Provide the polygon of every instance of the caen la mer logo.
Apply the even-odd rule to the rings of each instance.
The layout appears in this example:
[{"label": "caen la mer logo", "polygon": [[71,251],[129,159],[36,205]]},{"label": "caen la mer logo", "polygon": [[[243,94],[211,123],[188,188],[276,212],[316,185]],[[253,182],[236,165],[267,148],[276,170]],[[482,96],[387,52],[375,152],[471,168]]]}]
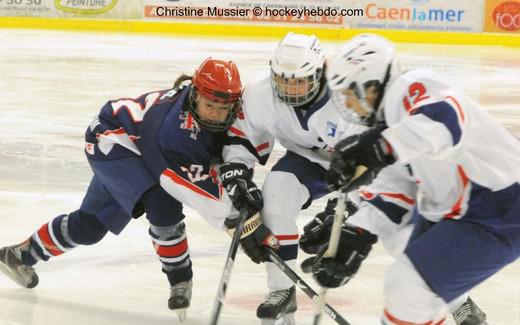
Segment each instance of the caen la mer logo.
[{"label": "caen la mer logo", "polygon": [[71,13],[82,14],[101,14],[113,9],[119,0],[54,0],[54,3],[57,9],[67,12]]}]

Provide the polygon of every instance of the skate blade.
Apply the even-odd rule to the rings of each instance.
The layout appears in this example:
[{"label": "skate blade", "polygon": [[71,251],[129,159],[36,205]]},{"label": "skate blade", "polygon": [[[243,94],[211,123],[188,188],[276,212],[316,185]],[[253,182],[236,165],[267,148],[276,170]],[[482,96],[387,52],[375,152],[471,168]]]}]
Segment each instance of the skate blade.
[{"label": "skate blade", "polygon": [[177,316],[177,317],[181,323],[185,321],[187,317],[187,308],[180,308],[182,309],[178,309],[174,310]]},{"label": "skate blade", "polygon": [[11,270],[8,266],[1,262],[0,263],[0,271],[10,278],[12,280],[18,285],[24,288],[28,288],[28,284],[26,284],[24,280],[20,277],[16,275],[16,273]]},{"label": "skate blade", "polygon": [[277,319],[261,319],[261,325],[295,325],[296,323],[295,324],[294,314],[287,314]]}]

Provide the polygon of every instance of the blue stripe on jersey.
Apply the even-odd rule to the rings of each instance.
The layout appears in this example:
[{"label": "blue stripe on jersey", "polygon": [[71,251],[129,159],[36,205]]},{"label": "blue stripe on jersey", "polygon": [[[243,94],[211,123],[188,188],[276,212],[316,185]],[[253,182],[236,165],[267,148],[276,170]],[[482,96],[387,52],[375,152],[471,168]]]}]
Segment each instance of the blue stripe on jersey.
[{"label": "blue stripe on jersey", "polygon": [[451,133],[453,145],[457,145],[460,140],[462,131],[461,130],[456,112],[454,107],[444,101],[418,107],[411,115],[422,114],[437,122],[442,123],[447,129]]},{"label": "blue stripe on jersey", "polygon": [[227,141],[226,139],[225,145],[241,145],[247,149],[251,154],[255,156],[261,165],[265,165],[269,157],[269,154],[264,155],[260,155],[257,151],[255,147],[246,139],[240,138],[241,137],[236,137],[228,136]]},{"label": "blue stripe on jersey", "polygon": [[311,116],[321,108],[329,101],[330,97],[330,92],[328,88],[326,88],[325,93],[320,99],[314,102],[309,105],[304,105],[304,107],[298,107],[294,108],[297,117],[301,125],[304,130],[308,131],[308,122]]},{"label": "blue stripe on jersey", "polygon": [[375,207],[387,216],[393,223],[400,224],[404,215],[408,212],[408,210],[394,203],[383,200],[380,195],[378,195],[373,198],[369,200],[365,199],[363,200],[369,203]]}]

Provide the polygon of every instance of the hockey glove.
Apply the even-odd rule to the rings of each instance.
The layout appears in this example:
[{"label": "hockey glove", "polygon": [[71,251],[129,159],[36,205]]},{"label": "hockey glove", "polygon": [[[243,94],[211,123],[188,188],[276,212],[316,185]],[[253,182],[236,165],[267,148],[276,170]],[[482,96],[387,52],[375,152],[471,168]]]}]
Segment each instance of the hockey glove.
[{"label": "hockey glove", "polygon": [[[330,169],[327,171],[326,180],[331,190],[337,190],[349,183],[355,183],[353,187],[357,187],[371,183],[381,169],[395,162],[395,160],[391,152],[391,147],[381,136],[382,128],[373,128],[362,133],[345,138],[336,144],[334,153],[332,157]],[[354,179],[357,166],[364,166],[369,169],[359,177]]]},{"label": "hockey glove", "polygon": [[255,211],[260,211],[263,206],[263,199],[261,190],[257,188],[256,184],[252,181],[253,171],[243,164],[239,163],[225,163],[220,168],[220,176],[222,184],[226,189],[229,196],[235,208],[239,210],[244,207],[247,207]]},{"label": "hockey glove", "polygon": [[[325,251],[327,249],[332,226],[335,214],[335,210],[337,205],[337,198],[328,200],[324,211],[319,213],[308,223],[303,228],[304,232],[301,236],[299,242],[300,247],[306,254],[318,254]],[[354,214],[358,209],[357,205],[347,199],[346,204],[346,212],[350,215]]]},{"label": "hockey glove", "polygon": [[337,198],[328,200],[324,211],[319,213],[308,223],[303,228],[304,233],[300,236],[299,244],[300,248],[307,254],[317,254],[325,250],[329,239],[332,225],[335,213],[335,208],[337,204]]},{"label": "hockey glove", "polygon": [[[373,244],[377,242],[378,237],[363,229],[346,225],[342,229],[340,240],[336,257],[332,258],[323,257],[323,253],[314,258],[314,262],[312,266],[312,272],[315,279],[321,286],[329,288],[335,288],[343,285],[349,281],[357,272],[362,262],[371,250]],[[303,264],[308,263],[306,260]]]},{"label": "hockey glove", "polygon": [[[250,258],[254,263],[258,264],[267,260],[268,259],[265,248],[270,247],[274,249],[278,249],[280,244],[278,240],[267,227],[263,224],[259,213],[255,213],[246,220],[240,238],[240,244],[243,250]],[[232,236],[239,218],[233,218],[235,219],[227,218],[224,224],[228,228],[228,232]]]}]

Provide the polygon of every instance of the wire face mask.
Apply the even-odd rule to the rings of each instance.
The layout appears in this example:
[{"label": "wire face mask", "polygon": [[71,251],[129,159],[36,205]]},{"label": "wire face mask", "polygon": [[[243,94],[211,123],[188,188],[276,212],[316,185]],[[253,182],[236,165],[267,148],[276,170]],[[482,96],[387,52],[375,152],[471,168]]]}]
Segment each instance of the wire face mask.
[{"label": "wire face mask", "polygon": [[354,124],[363,125],[373,125],[375,112],[374,105],[381,84],[376,80],[366,82],[361,88],[356,82],[351,83],[347,89],[333,91],[332,100],[340,115],[347,121]]},{"label": "wire face mask", "polygon": [[311,101],[318,93],[320,86],[320,80],[322,76],[322,69],[318,69],[320,70],[310,76],[297,78],[293,77],[288,77],[278,74],[271,70],[271,81],[272,87],[275,93],[283,102],[295,107],[304,105]]}]

